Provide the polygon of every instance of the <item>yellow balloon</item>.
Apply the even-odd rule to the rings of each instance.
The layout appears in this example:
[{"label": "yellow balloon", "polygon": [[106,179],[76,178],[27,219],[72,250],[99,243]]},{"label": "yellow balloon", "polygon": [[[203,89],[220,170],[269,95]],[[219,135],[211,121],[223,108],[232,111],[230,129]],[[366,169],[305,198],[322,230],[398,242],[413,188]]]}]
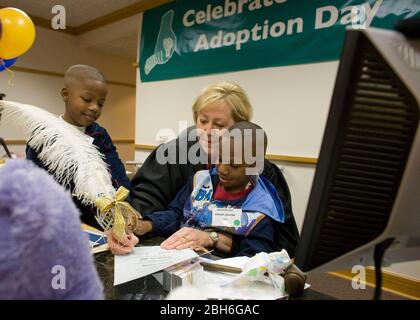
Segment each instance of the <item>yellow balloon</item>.
[{"label": "yellow balloon", "polygon": [[15,58],[26,52],[32,45],[35,39],[35,27],[29,16],[22,10],[8,7],[0,10],[1,35],[0,36],[0,58],[7,59]]}]

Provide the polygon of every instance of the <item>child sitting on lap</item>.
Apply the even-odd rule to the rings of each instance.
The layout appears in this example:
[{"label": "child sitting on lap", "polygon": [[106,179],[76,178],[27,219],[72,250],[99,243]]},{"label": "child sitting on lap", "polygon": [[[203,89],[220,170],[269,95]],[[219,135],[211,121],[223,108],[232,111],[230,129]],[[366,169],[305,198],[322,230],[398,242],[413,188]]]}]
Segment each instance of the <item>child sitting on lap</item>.
[{"label": "child sitting on lap", "polygon": [[[259,169],[262,170],[267,143],[267,138],[262,128],[255,124],[245,121],[234,124],[221,139],[219,155],[219,164],[214,168],[197,172],[180,191],[170,205],[169,210],[155,212],[139,221],[138,226],[134,233],[141,235],[148,233],[158,236],[170,236],[160,245],[164,248],[169,249],[194,248],[192,249],[213,248],[221,255],[236,256],[252,256],[259,252],[270,252],[275,251],[275,224],[284,222],[284,212],[282,203],[273,185],[266,179],[258,174]],[[252,151],[252,155],[248,156],[248,151]]]}]

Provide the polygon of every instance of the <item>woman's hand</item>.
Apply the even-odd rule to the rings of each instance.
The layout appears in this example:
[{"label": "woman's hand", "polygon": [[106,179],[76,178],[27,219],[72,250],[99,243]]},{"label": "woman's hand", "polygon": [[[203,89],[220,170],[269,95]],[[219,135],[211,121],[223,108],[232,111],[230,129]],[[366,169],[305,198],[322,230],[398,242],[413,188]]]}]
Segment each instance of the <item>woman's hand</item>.
[{"label": "woman's hand", "polygon": [[131,232],[127,232],[124,236],[122,240],[123,241],[118,241],[115,237],[113,233],[112,229],[110,230],[105,231],[105,235],[107,236],[107,239],[111,252],[116,255],[122,255],[127,254],[132,252],[134,247],[139,241],[139,239]]},{"label": "woman's hand", "polygon": [[209,248],[213,246],[213,242],[210,237],[208,232],[188,227],[184,227],[179,230],[173,234],[167,239],[160,244],[163,249],[183,249],[190,248],[194,249],[205,248]]}]

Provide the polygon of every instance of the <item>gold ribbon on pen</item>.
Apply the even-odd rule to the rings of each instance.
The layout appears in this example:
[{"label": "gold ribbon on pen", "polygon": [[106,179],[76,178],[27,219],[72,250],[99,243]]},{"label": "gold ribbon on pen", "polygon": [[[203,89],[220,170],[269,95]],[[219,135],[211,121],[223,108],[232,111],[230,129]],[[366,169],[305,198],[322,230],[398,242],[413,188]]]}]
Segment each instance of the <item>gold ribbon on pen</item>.
[{"label": "gold ribbon on pen", "polygon": [[126,233],[126,226],[133,230],[136,224],[138,216],[134,208],[128,203],[124,201],[127,197],[129,195],[129,191],[125,188],[121,186],[116,192],[114,199],[103,197],[96,200],[96,205],[99,210],[101,215],[113,215],[113,227],[112,225],[113,232],[118,241],[122,241],[123,238]]}]

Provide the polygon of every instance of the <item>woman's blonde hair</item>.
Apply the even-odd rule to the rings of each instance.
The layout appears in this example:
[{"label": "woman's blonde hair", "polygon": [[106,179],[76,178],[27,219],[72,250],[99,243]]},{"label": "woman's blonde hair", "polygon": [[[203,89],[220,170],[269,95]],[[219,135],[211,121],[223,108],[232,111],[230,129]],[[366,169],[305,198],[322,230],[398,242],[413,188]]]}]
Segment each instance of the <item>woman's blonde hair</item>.
[{"label": "woman's blonde hair", "polygon": [[196,122],[200,111],[209,105],[214,103],[225,102],[231,107],[232,115],[235,122],[242,121],[251,121],[253,111],[247,95],[243,89],[238,85],[229,81],[221,81],[205,88],[197,98],[192,108],[194,116],[194,121]]}]

